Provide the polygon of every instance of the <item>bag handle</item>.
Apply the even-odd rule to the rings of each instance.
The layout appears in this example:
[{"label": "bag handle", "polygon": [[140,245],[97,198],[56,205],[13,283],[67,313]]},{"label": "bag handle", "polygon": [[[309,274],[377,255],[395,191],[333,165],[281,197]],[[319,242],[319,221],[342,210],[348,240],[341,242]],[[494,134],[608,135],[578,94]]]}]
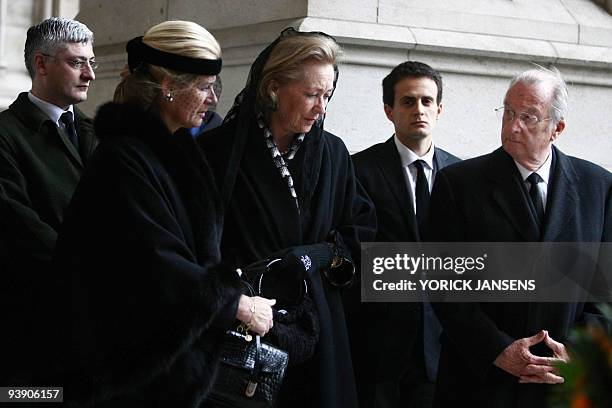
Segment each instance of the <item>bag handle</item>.
[{"label": "bag handle", "polygon": [[260,380],[261,369],[262,365],[260,355],[261,357],[261,340],[259,335],[255,335],[255,349],[254,364],[253,368],[251,372],[250,378],[245,388],[245,395],[250,398],[254,395]]},{"label": "bag handle", "polygon": [[[281,261],[281,258],[276,258],[272,259],[263,259],[250,264],[243,268],[239,268],[236,270],[239,276],[241,277],[241,281],[247,288],[249,290],[250,296],[262,295],[262,283],[265,276],[269,270],[270,266],[277,262]],[[256,291],[251,284],[245,280],[243,276],[246,271],[252,271],[254,275],[258,275],[257,283]],[[306,279],[303,280],[304,289],[304,293],[307,294],[308,292],[308,285]]]},{"label": "bag handle", "polygon": [[[241,335],[243,331],[243,337],[246,342],[255,341],[254,365],[250,373],[250,376],[244,391],[246,397],[253,397],[260,381],[260,377],[262,368],[261,355],[262,355],[261,348],[261,336],[255,333],[254,339],[248,332],[249,329],[240,324],[237,330]],[[255,295],[253,287],[248,282],[241,278],[241,281],[247,289],[248,293],[251,297]],[[266,265],[267,260],[264,262],[261,261],[255,264],[263,264],[266,268],[270,265]],[[237,268],[236,272],[242,277],[242,270]],[[254,264],[247,266],[247,268],[254,266]]]}]

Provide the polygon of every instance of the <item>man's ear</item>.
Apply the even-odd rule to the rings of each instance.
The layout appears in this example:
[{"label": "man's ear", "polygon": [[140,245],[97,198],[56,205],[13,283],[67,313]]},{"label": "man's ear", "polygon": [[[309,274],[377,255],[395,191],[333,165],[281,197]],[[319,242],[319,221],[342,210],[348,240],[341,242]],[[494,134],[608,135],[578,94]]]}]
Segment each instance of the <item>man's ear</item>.
[{"label": "man's ear", "polygon": [[439,105],[438,103],[437,113],[438,117],[439,117],[443,110],[443,106],[441,102]]},{"label": "man's ear", "polygon": [[555,141],[560,135],[564,130],[566,125],[564,119],[561,119],[557,124],[552,133],[551,134],[551,142]]},{"label": "man's ear", "polygon": [[389,121],[393,122],[393,117],[392,115],[393,111],[393,107],[387,104],[384,104],[384,111]]},{"label": "man's ear", "polygon": [[40,53],[36,53],[34,56],[33,63],[36,75],[44,76],[47,75],[46,63],[44,55]]}]

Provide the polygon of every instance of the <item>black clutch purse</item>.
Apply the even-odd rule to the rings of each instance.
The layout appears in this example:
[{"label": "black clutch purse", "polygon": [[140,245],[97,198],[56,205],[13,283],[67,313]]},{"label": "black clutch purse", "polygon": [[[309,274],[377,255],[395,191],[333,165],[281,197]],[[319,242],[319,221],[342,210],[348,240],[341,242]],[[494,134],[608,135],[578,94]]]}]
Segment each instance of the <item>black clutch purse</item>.
[{"label": "black clutch purse", "polygon": [[[215,381],[207,399],[221,407],[234,408],[262,408],[273,407],[276,398],[280,389],[288,362],[288,353],[262,341],[259,335],[251,335],[244,326],[240,325],[236,330],[226,331],[220,351],[220,360]],[[252,288],[248,285],[250,291],[252,297]]]}]

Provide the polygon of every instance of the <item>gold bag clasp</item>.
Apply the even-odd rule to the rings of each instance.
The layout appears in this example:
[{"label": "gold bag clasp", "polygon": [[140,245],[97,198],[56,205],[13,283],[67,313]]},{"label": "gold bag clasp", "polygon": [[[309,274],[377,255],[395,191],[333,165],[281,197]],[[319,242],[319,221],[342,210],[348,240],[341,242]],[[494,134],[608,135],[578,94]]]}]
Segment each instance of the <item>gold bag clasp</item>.
[{"label": "gold bag clasp", "polygon": [[248,397],[253,397],[254,394],[256,390],[258,384],[257,382],[249,381],[247,384],[245,391],[245,395]]}]

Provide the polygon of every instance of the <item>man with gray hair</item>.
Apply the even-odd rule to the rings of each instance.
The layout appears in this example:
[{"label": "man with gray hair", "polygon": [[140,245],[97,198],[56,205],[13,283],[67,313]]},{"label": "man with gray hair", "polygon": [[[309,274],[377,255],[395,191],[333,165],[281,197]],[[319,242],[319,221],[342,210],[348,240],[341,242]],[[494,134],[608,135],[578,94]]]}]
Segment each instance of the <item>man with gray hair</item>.
[{"label": "man with gray hair", "polygon": [[38,315],[36,311],[49,309],[44,300],[51,290],[53,282],[49,266],[56,240],[57,230],[83,170],[96,144],[91,120],[73,106],[86,99],[90,82],[95,79],[96,64],[93,51],[93,33],[81,22],[60,18],[50,18],[28,29],[24,52],[25,64],[32,80],[31,90],[20,94],[7,110],[0,114],[0,268],[2,272],[0,281],[1,319],[9,330],[4,331],[0,359],[3,369],[0,373],[0,380],[27,376],[28,359],[35,359],[33,350],[44,341],[45,332],[40,323],[51,317]]},{"label": "man with gray hair", "polygon": [[[501,149],[445,168],[438,173],[431,197],[429,240],[440,242],[608,242],[612,237],[612,174],[595,164],[564,154],[552,144],[565,129],[568,106],[567,86],[556,69],[539,68],[523,72],[511,81],[501,108]],[[505,303],[501,300],[497,303],[438,303],[433,306],[443,329],[438,381],[435,399],[435,407],[461,406],[480,407],[548,407],[547,393],[564,381],[554,365],[568,359],[565,343],[572,328],[602,316],[592,304],[570,299],[565,303]],[[580,274],[590,274],[595,272],[584,270]]]}]

